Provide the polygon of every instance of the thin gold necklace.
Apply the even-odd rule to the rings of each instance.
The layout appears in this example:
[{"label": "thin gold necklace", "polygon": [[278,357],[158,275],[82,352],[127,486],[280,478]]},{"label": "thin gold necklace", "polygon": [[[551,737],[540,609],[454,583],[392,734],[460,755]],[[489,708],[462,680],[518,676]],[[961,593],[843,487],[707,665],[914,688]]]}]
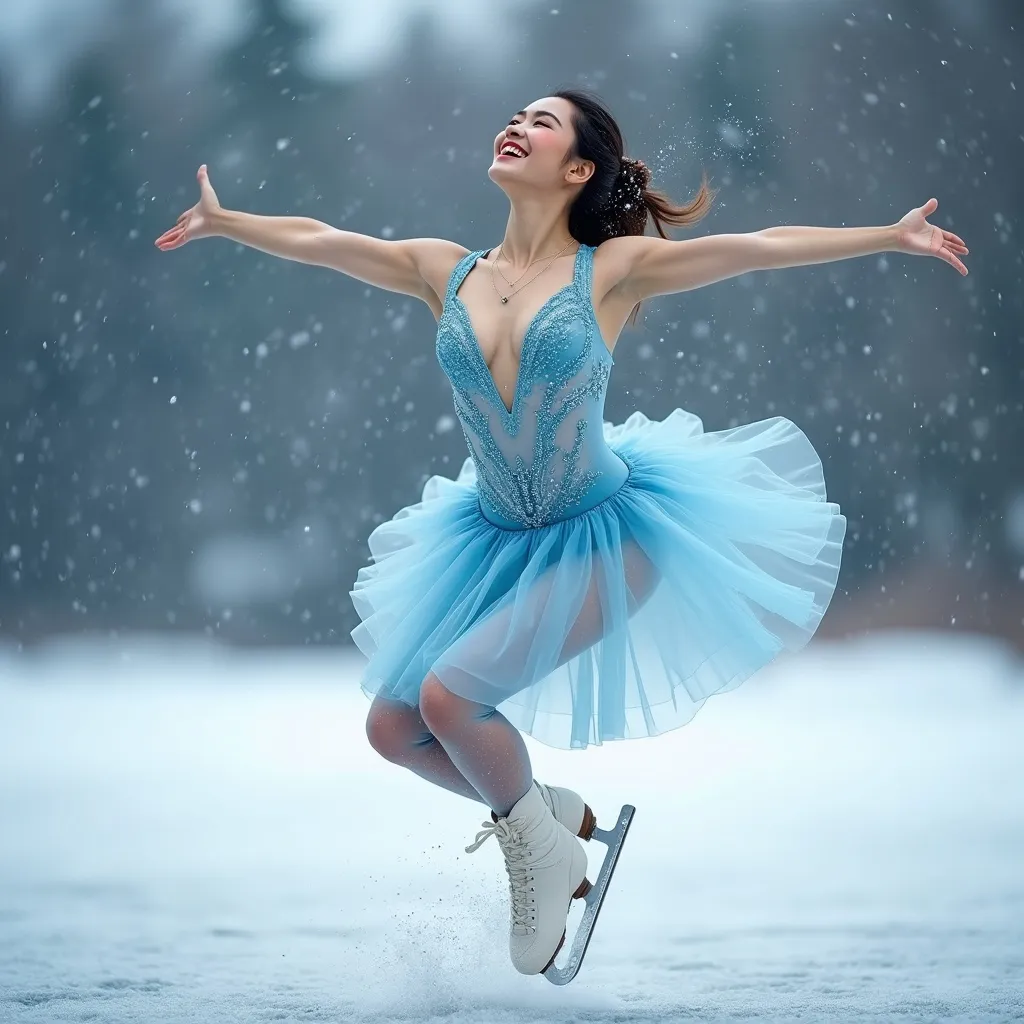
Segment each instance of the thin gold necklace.
[{"label": "thin gold necklace", "polygon": [[[520,288],[515,289],[506,296],[502,296],[498,291],[493,272],[492,275],[492,285],[502,304],[507,304],[509,298],[524,288],[530,283],[535,280],[549,268],[557,258],[565,252],[575,239],[570,239],[569,243],[561,250],[550,257],[542,257],[533,261],[528,265],[527,270],[534,263],[538,262],[542,259],[549,259],[549,263],[536,274]],[[523,275],[519,278],[516,283],[525,276],[526,270]],[[503,280],[509,283],[502,273]],[[499,253],[502,252],[499,245]],[[498,273],[501,273],[499,269]]]},{"label": "thin gold necklace", "polygon": [[510,282],[500,269],[498,262],[499,257],[503,257],[509,262],[503,251],[503,243],[498,246],[498,256],[496,256],[493,266],[495,270],[499,273],[511,288],[516,283],[523,278],[533,264],[542,260],[550,258],[554,259],[563,253],[572,244],[573,240],[571,237],[562,250],[550,257],[546,256],[539,257],[529,263],[525,269],[523,274],[514,282]]}]

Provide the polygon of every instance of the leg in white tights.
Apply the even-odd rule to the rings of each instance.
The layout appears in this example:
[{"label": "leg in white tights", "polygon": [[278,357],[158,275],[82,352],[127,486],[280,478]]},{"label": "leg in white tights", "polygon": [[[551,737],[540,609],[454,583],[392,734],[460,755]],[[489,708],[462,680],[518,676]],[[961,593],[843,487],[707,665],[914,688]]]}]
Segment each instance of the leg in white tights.
[{"label": "leg in white tights", "polygon": [[[489,805],[499,816],[507,813],[532,785],[532,773],[528,753],[520,733],[495,709],[450,692],[432,672],[422,682],[418,709],[400,701],[375,697],[367,721],[367,734],[372,746],[387,759],[452,792]],[[604,635],[604,602],[608,600],[608,584],[595,573],[574,624],[566,637],[559,664],[587,649]],[[651,595],[659,575],[635,541],[623,545],[622,569],[626,588],[621,593],[630,615]],[[495,649],[514,650],[518,642],[528,649],[529,637],[509,637],[511,606],[487,618],[472,631],[482,650]],[[548,580],[541,578],[529,595],[541,610],[547,596]]]},{"label": "leg in white tights", "polygon": [[419,707],[425,723],[447,752],[452,763],[498,816],[506,815],[532,785],[533,779],[529,756],[521,734],[496,708],[474,702],[449,691],[437,677],[429,673],[421,686]]},{"label": "leg in white tights", "polygon": [[453,764],[445,749],[430,731],[417,708],[398,700],[387,699],[379,696],[373,700],[366,722],[366,733],[372,747],[385,759],[410,770],[422,778],[452,792],[476,801],[486,802]]}]

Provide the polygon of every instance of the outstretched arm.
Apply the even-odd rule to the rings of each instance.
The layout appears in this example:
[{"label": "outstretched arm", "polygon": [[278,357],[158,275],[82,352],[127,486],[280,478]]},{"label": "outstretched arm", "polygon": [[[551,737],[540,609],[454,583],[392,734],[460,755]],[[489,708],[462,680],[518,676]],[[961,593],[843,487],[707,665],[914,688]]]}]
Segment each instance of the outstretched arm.
[{"label": "outstretched arm", "polygon": [[196,239],[207,237],[225,237],[275,256],[335,270],[380,288],[421,298],[433,308],[438,307],[437,290],[449,269],[469,250],[445,239],[425,238],[390,240],[339,229],[310,217],[259,215],[223,208],[209,180],[205,164],[197,172],[201,200],[180,215],[175,225],[156,239],[154,244],[163,251],[174,249]]},{"label": "outstretched arm", "polygon": [[687,291],[754,270],[775,269],[828,262],[885,251],[892,251],[935,256],[950,263],[965,276],[968,271],[958,257],[969,251],[958,236],[927,223],[926,216],[937,208],[937,200],[932,199],[921,208],[915,208],[893,225],[874,227],[779,226],[742,234],[718,234],[690,240],[671,240],[641,236],[629,236],[608,240],[611,277],[619,289],[637,302],[651,296]]}]

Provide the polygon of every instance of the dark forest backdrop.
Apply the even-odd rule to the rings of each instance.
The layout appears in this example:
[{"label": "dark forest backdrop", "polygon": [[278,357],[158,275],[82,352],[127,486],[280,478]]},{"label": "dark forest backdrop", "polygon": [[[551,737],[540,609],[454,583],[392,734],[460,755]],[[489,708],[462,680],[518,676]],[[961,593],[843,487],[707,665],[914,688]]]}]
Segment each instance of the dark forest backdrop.
[{"label": "dark forest backdrop", "polygon": [[823,633],[906,623],[994,631],[1024,645],[1024,357],[1021,287],[1024,10],[1019,3],[722,3],[697,32],[666,14],[687,4],[569,0],[496,8],[494,37],[458,45],[430,15],[409,19],[396,54],[367,75],[313,78],[304,54],[315,30],[275,0],[254,1],[242,35],[210,63],[191,60],[179,24],[153,0],[121,0],[97,44],[64,70],[56,98],[39,110],[16,109],[0,66],[0,639],[21,644],[69,631],[190,630],[245,643],[344,644],[357,620],[347,595],[374,525],[418,498],[428,475],[455,475],[466,455],[446,381],[434,358],[434,319],[420,302],[213,238],[162,254],[151,243],[198,197],[194,171],[205,161],[223,205],[261,213],[300,214],[381,237],[446,236],[478,249],[500,240],[508,204],[487,176],[493,137],[516,109],[564,84],[596,88],[621,118],[629,151],[654,167],[656,186],[689,199],[706,168],[719,199],[694,233],[749,231],[776,224],[888,224],[935,195],[941,204],[932,221],[960,233],[971,249],[967,279],[939,261],[891,254],[746,276],[645,304],[643,322],[619,341],[605,417],[619,423],[636,407],[659,419],[681,404],[714,429],[781,413],[797,421],[823,456],[829,492],[850,519],[842,576]]}]

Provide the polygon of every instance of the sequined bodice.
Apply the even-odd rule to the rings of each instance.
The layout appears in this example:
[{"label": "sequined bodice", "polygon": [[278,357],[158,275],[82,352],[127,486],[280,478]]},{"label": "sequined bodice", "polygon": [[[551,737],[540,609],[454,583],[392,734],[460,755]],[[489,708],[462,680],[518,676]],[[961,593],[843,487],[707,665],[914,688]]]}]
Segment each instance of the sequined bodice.
[{"label": "sequined bodice", "polygon": [[603,432],[604,401],[613,359],[600,334],[590,296],[594,247],[580,245],[575,260],[573,281],[550,298],[534,316],[523,339],[511,412],[506,408],[488,368],[467,311],[457,293],[465,277],[487,250],[469,253],[456,265],[449,282],[436,338],[436,355],[453,388],[455,408],[476,470],[481,509],[486,519],[509,529],[544,526],[588,510],[617,490],[629,475],[628,464],[605,443]]}]

